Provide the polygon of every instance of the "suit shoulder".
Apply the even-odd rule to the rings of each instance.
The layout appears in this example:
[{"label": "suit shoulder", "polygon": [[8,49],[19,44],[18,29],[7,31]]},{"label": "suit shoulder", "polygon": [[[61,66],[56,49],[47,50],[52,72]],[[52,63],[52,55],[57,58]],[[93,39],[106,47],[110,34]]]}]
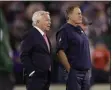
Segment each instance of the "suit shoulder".
[{"label": "suit shoulder", "polygon": [[22,40],[23,40],[29,37],[33,37],[34,32],[33,28],[31,29],[24,34],[24,36]]}]

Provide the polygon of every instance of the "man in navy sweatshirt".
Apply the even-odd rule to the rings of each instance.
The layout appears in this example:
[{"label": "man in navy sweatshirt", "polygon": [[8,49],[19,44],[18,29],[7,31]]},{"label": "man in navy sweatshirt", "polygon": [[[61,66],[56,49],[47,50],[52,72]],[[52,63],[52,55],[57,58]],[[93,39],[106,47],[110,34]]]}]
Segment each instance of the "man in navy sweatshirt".
[{"label": "man in navy sweatshirt", "polygon": [[67,16],[67,23],[63,25],[57,33],[56,35],[57,45],[57,54],[61,63],[62,63],[65,68],[69,74],[68,73],[68,77],[66,89],[69,90],[89,90],[90,82],[91,72],[90,74],[91,65],[90,52],[89,48],[89,44],[88,39],[86,35],[82,29],[82,28],[78,25],[82,23],[82,14],[80,9],[79,6],[71,6],[66,10]]}]

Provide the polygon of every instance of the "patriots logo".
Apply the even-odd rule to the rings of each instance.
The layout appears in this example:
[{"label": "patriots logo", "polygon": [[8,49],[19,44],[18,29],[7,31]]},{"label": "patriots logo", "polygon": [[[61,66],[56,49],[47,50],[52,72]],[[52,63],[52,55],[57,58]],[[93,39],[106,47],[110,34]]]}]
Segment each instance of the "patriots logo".
[{"label": "patriots logo", "polygon": [[60,37],[59,42],[61,42],[61,38]]}]

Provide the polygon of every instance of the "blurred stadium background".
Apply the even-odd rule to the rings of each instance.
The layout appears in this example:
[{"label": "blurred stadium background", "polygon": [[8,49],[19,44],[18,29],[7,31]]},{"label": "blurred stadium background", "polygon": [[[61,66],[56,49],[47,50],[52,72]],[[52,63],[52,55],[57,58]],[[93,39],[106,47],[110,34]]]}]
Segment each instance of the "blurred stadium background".
[{"label": "blurred stadium background", "polygon": [[[0,45],[1,49],[0,58],[0,84],[4,82],[5,87],[6,81],[7,83],[9,79],[11,85],[15,87],[15,89],[13,90],[25,90],[25,88],[23,78],[23,68],[19,57],[20,51],[20,46],[21,40],[24,34],[32,27],[32,23],[31,18],[33,13],[38,10],[45,10],[50,12],[52,23],[50,32],[48,32],[48,35],[51,41],[53,49],[53,57],[52,78],[52,84],[50,89],[53,90],[65,90],[65,84],[67,75],[64,71],[64,68],[59,64],[58,59],[55,53],[56,47],[55,33],[58,31],[60,26],[64,24],[66,20],[65,17],[65,11],[68,6],[72,4],[76,4],[81,6],[81,8],[83,15],[84,16],[90,21],[92,21],[92,25],[88,26],[87,30],[85,30],[86,33],[89,38],[91,58],[93,67],[92,69],[91,88],[92,86],[91,90],[108,90],[110,89],[110,85],[111,79],[110,81],[111,75],[110,64],[111,40],[111,1],[59,1],[9,1],[0,1]],[[5,65],[3,66],[2,64],[4,60]],[[5,80],[2,81],[1,78],[3,79],[5,76]],[[10,64],[12,63],[9,61],[13,61],[11,62],[14,64]]]}]

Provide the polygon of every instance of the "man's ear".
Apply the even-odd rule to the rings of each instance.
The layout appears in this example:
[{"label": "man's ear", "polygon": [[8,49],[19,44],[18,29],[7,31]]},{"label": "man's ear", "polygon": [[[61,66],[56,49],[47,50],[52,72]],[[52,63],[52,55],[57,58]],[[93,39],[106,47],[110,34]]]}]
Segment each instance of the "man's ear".
[{"label": "man's ear", "polygon": [[39,23],[39,20],[37,20],[37,23]]},{"label": "man's ear", "polygon": [[73,17],[71,16],[73,15],[69,14],[68,17],[70,19]]}]

